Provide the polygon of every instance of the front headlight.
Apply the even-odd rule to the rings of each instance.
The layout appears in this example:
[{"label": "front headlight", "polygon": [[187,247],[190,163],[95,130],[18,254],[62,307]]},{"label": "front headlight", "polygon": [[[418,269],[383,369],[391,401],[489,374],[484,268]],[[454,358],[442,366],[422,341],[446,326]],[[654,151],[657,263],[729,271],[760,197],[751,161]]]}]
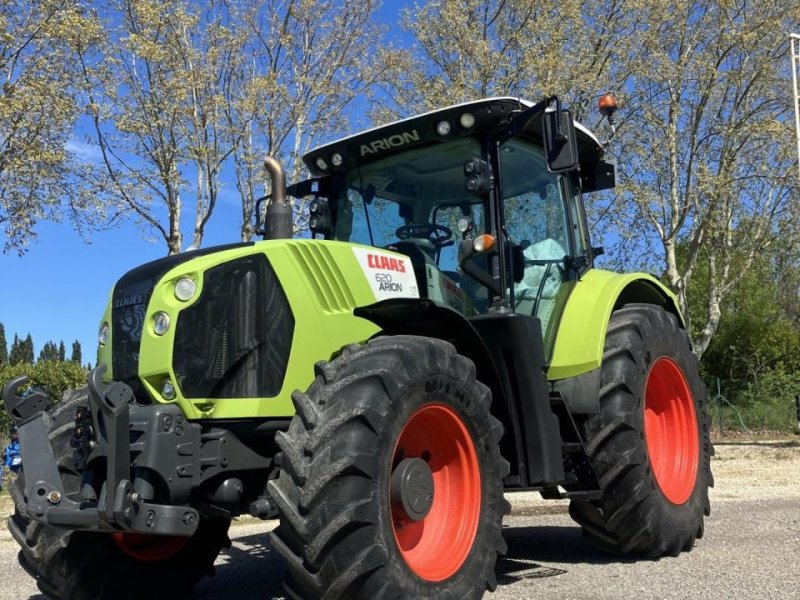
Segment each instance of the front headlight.
[{"label": "front headlight", "polygon": [[164,335],[168,331],[170,324],[170,318],[168,314],[164,312],[158,312],[154,317],[154,323],[153,328],[155,333],[160,336]]},{"label": "front headlight", "polygon": [[176,397],[176,393],[175,386],[169,378],[166,378],[162,384],[161,393],[164,398],[168,400],[172,400]]},{"label": "front headlight", "polygon": [[188,301],[194,296],[197,286],[194,280],[185,276],[176,282],[174,294],[177,299],[181,301]]}]

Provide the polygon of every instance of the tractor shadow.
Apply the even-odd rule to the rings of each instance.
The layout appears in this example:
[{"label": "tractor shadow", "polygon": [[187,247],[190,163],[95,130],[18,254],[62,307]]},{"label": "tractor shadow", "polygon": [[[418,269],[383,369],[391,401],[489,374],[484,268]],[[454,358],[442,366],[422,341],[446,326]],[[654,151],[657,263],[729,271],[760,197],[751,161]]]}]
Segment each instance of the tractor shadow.
[{"label": "tractor shadow", "polygon": [[575,564],[592,564],[599,565],[637,562],[632,559],[613,555],[598,549],[583,539],[580,528],[576,526],[533,526],[529,527],[504,527],[504,537],[508,545],[508,554],[499,561],[496,569],[499,585],[508,585],[518,581],[556,576],[566,573],[565,566]]},{"label": "tractor shadow", "polygon": [[193,600],[241,600],[245,599],[272,600],[286,600],[282,584],[284,565],[282,557],[271,547],[268,530],[246,535],[237,535],[235,528],[230,532],[234,543],[232,547],[224,550],[220,555],[215,565],[216,573],[213,578],[204,578],[196,588],[192,596]]},{"label": "tractor shadow", "polygon": [[[504,536],[508,544],[508,553],[497,564],[497,581],[501,587],[528,580],[557,576],[566,573],[569,565],[578,564],[601,564],[630,563],[635,561],[602,552],[583,539],[579,527],[575,526],[504,527]],[[222,553],[216,564],[216,577],[204,579],[196,588],[193,598],[197,600],[241,600],[245,598],[257,598],[261,600],[285,600],[282,582],[284,567],[283,559],[270,545],[268,531],[237,536],[234,529],[234,545]],[[42,596],[29,600],[45,600]]]}]

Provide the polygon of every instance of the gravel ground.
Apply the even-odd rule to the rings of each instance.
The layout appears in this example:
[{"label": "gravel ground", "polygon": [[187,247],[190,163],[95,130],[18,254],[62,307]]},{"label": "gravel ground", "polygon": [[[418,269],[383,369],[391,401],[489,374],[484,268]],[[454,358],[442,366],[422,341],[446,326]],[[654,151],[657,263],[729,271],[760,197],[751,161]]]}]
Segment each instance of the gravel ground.
[{"label": "gravel ground", "polygon": [[[717,484],[712,493],[712,516],[707,520],[706,534],[692,552],[656,561],[630,561],[600,553],[581,539],[580,531],[565,514],[566,502],[541,501],[536,494],[510,494],[514,512],[506,521],[505,535],[509,545],[509,555],[497,565],[500,586],[495,594],[487,597],[502,600],[535,598],[582,599],[617,599],[624,598],[659,599],[800,598],[800,572],[796,564],[800,556],[800,443],[792,441],[726,445],[718,444],[712,467]],[[247,520],[233,526],[234,546],[218,559],[216,577],[200,584],[195,595],[197,599],[238,600],[242,598],[281,599],[280,582],[283,564],[270,548],[267,533],[275,524]],[[17,566],[15,545],[5,530],[0,532],[0,600],[45,600],[37,591],[34,581]],[[0,516],[8,509],[7,495],[0,498]]]}]

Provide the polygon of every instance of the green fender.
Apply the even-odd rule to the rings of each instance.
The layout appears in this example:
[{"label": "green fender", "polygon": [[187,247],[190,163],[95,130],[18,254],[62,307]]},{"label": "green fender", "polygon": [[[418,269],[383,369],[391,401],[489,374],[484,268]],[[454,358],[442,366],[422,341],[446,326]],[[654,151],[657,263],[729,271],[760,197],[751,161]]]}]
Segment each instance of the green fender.
[{"label": "green fender", "polygon": [[620,274],[598,269],[589,269],[575,285],[568,299],[561,317],[547,377],[551,381],[575,377],[600,368],[607,328],[613,310],[627,303],[648,303],[658,305],[675,314],[683,324],[683,319],[679,311],[676,296],[655,278],[647,273]]}]

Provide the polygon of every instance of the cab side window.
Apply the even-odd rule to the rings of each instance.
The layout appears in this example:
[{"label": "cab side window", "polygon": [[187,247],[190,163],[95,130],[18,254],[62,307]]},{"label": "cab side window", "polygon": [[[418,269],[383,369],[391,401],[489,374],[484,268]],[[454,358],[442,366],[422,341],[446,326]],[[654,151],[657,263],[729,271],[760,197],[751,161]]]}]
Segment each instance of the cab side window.
[{"label": "cab side window", "polygon": [[573,236],[568,224],[563,176],[548,172],[542,148],[523,140],[512,138],[501,147],[501,179],[503,191],[505,223],[512,241],[522,247],[524,262],[524,274],[522,280],[514,285],[514,312],[536,316],[540,319],[546,344],[555,335],[556,318],[567,292],[566,256],[570,254]]}]

